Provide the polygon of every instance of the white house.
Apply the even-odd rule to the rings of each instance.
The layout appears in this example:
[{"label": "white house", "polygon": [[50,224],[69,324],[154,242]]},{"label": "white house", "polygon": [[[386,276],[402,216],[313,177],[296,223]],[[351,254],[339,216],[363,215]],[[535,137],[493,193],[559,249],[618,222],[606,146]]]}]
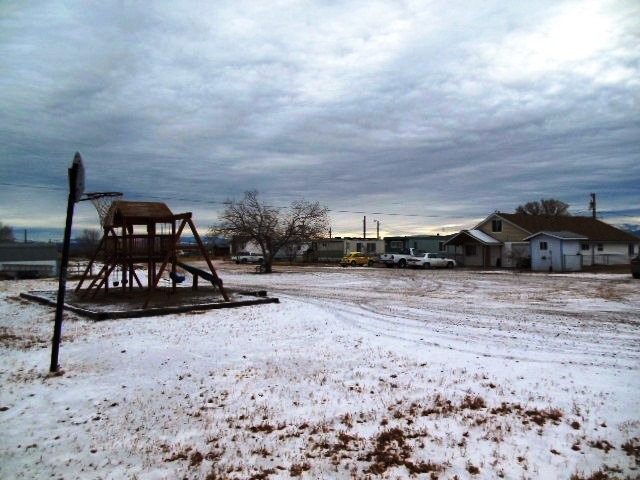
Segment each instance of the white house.
[{"label": "white house", "polygon": [[445,242],[445,246],[455,248],[455,259],[459,264],[467,266],[496,267],[515,267],[524,264],[531,253],[531,247],[527,239],[541,232],[569,232],[581,238],[579,249],[583,266],[626,264],[640,249],[640,238],[592,217],[570,216],[556,216],[517,214],[494,212],[471,230],[464,230]]}]

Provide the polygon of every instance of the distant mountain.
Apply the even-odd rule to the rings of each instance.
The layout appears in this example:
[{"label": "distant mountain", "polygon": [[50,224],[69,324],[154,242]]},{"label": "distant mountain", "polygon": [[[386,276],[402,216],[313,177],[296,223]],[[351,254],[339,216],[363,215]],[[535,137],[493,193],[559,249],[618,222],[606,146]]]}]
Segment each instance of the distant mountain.
[{"label": "distant mountain", "polygon": [[623,224],[618,226],[618,227],[627,232],[638,237],[640,237],[640,225],[634,224]]}]

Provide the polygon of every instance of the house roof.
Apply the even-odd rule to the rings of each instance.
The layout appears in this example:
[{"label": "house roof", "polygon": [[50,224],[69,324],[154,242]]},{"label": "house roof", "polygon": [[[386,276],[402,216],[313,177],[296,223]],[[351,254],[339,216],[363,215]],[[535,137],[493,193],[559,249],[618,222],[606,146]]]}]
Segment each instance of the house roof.
[{"label": "house roof", "polygon": [[543,235],[549,236],[555,238],[562,240],[587,240],[587,237],[571,232],[563,231],[558,232],[550,231],[542,231],[532,235],[528,237],[524,238],[524,240],[529,240],[538,236]]},{"label": "house roof", "polygon": [[464,243],[470,238],[481,243],[485,245],[498,245],[502,244],[502,242],[481,231],[476,229],[470,230],[463,230],[445,242],[445,245],[460,245]]},{"label": "house roof", "polygon": [[494,213],[493,216],[497,216],[521,228],[531,235],[537,232],[549,231],[554,232],[571,232],[582,236],[591,241],[614,242],[624,242],[639,243],[638,237],[599,220],[590,217],[578,216],[552,216],[520,214]]}]

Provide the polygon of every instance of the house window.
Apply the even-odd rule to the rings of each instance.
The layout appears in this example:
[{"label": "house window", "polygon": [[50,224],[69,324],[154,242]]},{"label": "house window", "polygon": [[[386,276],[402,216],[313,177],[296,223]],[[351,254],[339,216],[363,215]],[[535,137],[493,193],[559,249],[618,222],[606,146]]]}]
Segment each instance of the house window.
[{"label": "house window", "polygon": [[477,254],[477,245],[472,244],[469,244],[465,245],[465,256],[470,257],[476,256]]},{"label": "house window", "polygon": [[597,244],[597,249],[598,251],[602,251],[604,250],[603,245],[604,244],[601,243]]},{"label": "house window", "polygon": [[587,243],[582,243],[581,246],[581,250],[586,251],[588,251],[590,249],[590,245]]},{"label": "house window", "polygon": [[361,242],[357,242],[356,245],[356,251],[358,252],[362,252],[362,244]]},{"label": "house window", "polygon": [[367,243],[367,253],[375,253],[376,251],[376,244],[374,243]]},{"label": "house window", "polygon": [[635,252],[635,245],[632,243],[630,243],[628,247],[628,251],[629,255],[633,255]]},{"label": "house window", "polygon": [[438,249],[440,252],[444,251],[444,242],[442,241],[441,240],[438,244]]},{"label": "house window", "polygon": [[403,242],[401,241],[391,241],[390,244],[391,249],[399,249],[403,248]]},{"label": "house window", "polygon": [[546,241],[541,241],[539,245],[540,252],[541,251],[546,251],[548,249],[548,245]]},{"label": "house window", "polygon": [[494,219],[493,221],[492,219],[492,232],[502,232],[502,220],[498,219]]}]

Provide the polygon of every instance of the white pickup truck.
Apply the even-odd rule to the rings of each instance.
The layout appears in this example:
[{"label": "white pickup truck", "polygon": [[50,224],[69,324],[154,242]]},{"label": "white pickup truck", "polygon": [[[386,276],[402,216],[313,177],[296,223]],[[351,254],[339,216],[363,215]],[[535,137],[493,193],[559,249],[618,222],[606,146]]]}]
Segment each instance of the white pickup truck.
[{"label": "white pickup truck", "polygon": [[239,252],[232,256],[232,260],[237,264],[258,263],[260,264],[264,262],[264,258],[262,254],[255,253],[251,252]]},{"label": "white pickup truck", "polygon": [[404,249],[397,253],[389,253],[381,254],[378,261],[388,267],[392,267],[396,266],[399,268],[405,268],[408,264],[408,260],[415,255],[420,255],[419,251],[413,248]]},{"label": "white pickup truck", "polygon": [[440,254],[432,253],[426,253],[410,257],[407,261],[407,265],[411,267],[432,268],[454,268],[456,264],[455,260],[445,257]]}]

